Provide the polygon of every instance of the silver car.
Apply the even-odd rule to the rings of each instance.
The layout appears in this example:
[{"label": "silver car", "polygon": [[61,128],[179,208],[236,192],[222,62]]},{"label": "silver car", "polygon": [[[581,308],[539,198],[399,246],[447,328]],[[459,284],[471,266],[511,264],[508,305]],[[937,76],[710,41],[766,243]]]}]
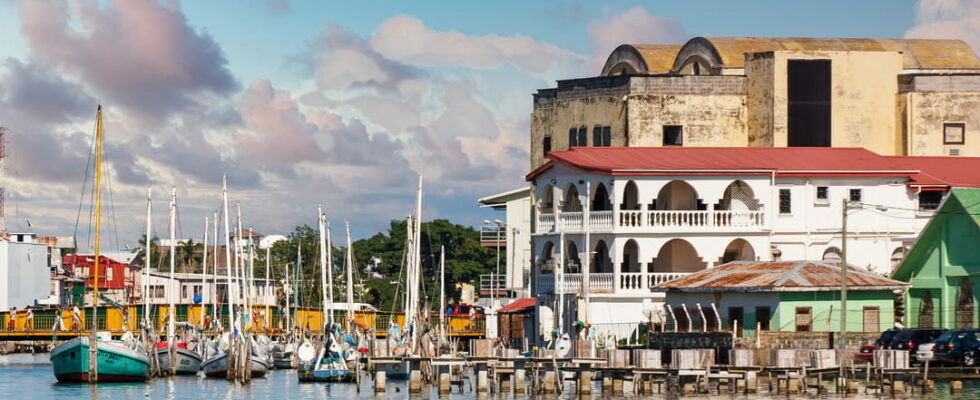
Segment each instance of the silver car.
[{"label": "silver car", "polygon": [[933,349],[935,345],[932,341],[928,343],[924,343],[919,345],[915,354],[915,359],[919,362],[925,362],[933,359],[934,355]]}]

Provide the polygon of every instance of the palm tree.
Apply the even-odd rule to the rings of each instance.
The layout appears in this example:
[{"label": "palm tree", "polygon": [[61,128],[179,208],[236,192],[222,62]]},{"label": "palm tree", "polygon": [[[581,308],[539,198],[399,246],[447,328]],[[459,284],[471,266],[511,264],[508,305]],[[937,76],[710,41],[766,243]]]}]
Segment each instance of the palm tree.
[{"label": "palm tree", "polygon": [[[146,243],[146,239],[147,235],[143,234],[138,242],[139,246],[133,249],[132,252],[135,253],[142,251],[144,252],[144,267],[149,267],[150,261],[148,258],[149,254],[145,253]],[[160,239],[155,236],[150,239],[150,251],[155,254],[160,255],[159,249],[159,245]]]},{"label": "palm tree", "polygon": [[193,270],[197,262],[197,257],[194,251],[202,245],[196,242],[192,239],[189,239],[183,243],[180,253],[180,260],[182,264],[182,268],[183,272],[188,272],[188,270]]}]

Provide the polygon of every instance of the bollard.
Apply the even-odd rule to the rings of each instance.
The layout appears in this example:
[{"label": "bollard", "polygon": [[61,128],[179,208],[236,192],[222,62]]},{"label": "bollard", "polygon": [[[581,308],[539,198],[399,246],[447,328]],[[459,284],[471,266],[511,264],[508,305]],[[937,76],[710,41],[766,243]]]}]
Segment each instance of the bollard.
[{"label": "bollard", "polygon": [[439,385],[438,390],[440,395],[446,394],[450,394],[452,392],[451,379],[451,375],[447,367],[441,367],[439,377]]},{"label": "bollard", "polygon": [[745,389],[745,393],[756,393],[758,389],[757,376],[755,371],[749,371],[744,373]]},{"label": "bollard", "polygon": [[905,389],[905,382],[903,381],[897,380],[892,382],[892,393],[895,394],[900,393],[904,393]]},{"label": "bollard", "polygon": [[579,370],[578,377],[577,390],[579,394],[587,394],[591,393],[591,386],[592,374],[590,370],[584,368]]},{"label": "bollard", "polygon": [[410,372],[409,381],[409,393],[421,393],[422,387],[422,376],[421,371],[413,368]]},{"label": "bollard", "polygon": [[960,393],[962,390],[962,381],[956,380],[950,382],[950,389],[952,394]]},{"label": "bollard", "polygon": [[543,394],[552,394],[555,392],[556,384],[556,372],[553,370],[549,370],[544,372]]},{"label": "bollard", "polygon": [[477,393],[487,393],[489,384],[488,380],[487,363],[479,363],[476,365],[477,371]]},{"label": "bollard", "polygon": [[382,370],[375,371],[374,387],[375,393],[384,393],[386,390],[386,372]]},{"label": "bollard", "polygon": [[923,392],[930,393],[934,391],[934,381],[932,380],[927,379],[922,381],[922,384]]}]

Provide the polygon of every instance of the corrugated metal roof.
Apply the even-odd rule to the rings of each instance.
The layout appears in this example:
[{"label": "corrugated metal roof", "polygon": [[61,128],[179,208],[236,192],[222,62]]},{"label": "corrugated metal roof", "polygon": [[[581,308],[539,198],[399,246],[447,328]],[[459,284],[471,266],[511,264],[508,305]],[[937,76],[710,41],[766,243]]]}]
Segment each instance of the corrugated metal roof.
[{"label": "corrugated metal roof", "polygon": [[769,147],[574,147],[569,150],[549,152],[548,157],[553,161],[534,170],[527,177],[528,181],[545,172],[556,162],[578,170],[609,175],[667,175],[682,172],[695,175],[716,174],[774,174],[782,176],[866,175],[902,177],[908,179],[911,186],[934,185],[945,187],[980,187],[980,157],[934,157],[882,156],[862,148],[800,147],[773,148]]},{"label": "corrugated metal roof", "polygon": [[[841,274],[840,263],[832,261],[733,261],[720,266],[701,271],[655,286],[653,291],[672,292],[776,292],[799,291],[833,291],[840,290]],[[890,290],[906,288],[908,284],[883,277],[870,272],[865,269],[849,265],[847,282],[849,290]]]},{"label": "corrugated metal roof", "polygon": [[497,310],[498,313],[502,313],[519,311],[535,306],[537,302],[536,298],[529,297],[525,297],[517,300]]}]

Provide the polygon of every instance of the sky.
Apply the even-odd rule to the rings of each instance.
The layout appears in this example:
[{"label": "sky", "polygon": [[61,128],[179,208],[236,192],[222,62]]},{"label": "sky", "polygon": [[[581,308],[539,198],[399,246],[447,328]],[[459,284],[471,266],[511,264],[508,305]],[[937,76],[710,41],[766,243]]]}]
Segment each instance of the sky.
[{"label": "sky", "polygon": [[529,166],[529,117],[533,92],[558,80],[596,75],[609,52],[621,43],[682,43],[695,36],[870,37],[960,38],[980,49],[980,2],[959,0],[778,1],[623,1],[601,2],[555,1],[383,1],[213,0],[209,1],[145,0],[0,0],[0,125],[7,129],[4,187],[7,229],[51,235],[78,235],[80,248],[91,243],[89,202],[82,196],[90,153],[97,104],[103,104],[111,202],[109,248],[133,246],[145,228],[147,187],[152,188],[156,236],[165,237],[170,188],[177,188],[179,237],[203,238],[205,218],[220,207],[220,176],[227,173],[231,200],[240,203],[245,224],[262,233],[289,233],[297,224],[315,224],[318,203],[336,227],[349,219],[355,239],[370,236],[411,213],[419,174],[425,187],[423,219],[444,218],[469,226],[503,216],[476,204],[480,197],[520,187]]}]

